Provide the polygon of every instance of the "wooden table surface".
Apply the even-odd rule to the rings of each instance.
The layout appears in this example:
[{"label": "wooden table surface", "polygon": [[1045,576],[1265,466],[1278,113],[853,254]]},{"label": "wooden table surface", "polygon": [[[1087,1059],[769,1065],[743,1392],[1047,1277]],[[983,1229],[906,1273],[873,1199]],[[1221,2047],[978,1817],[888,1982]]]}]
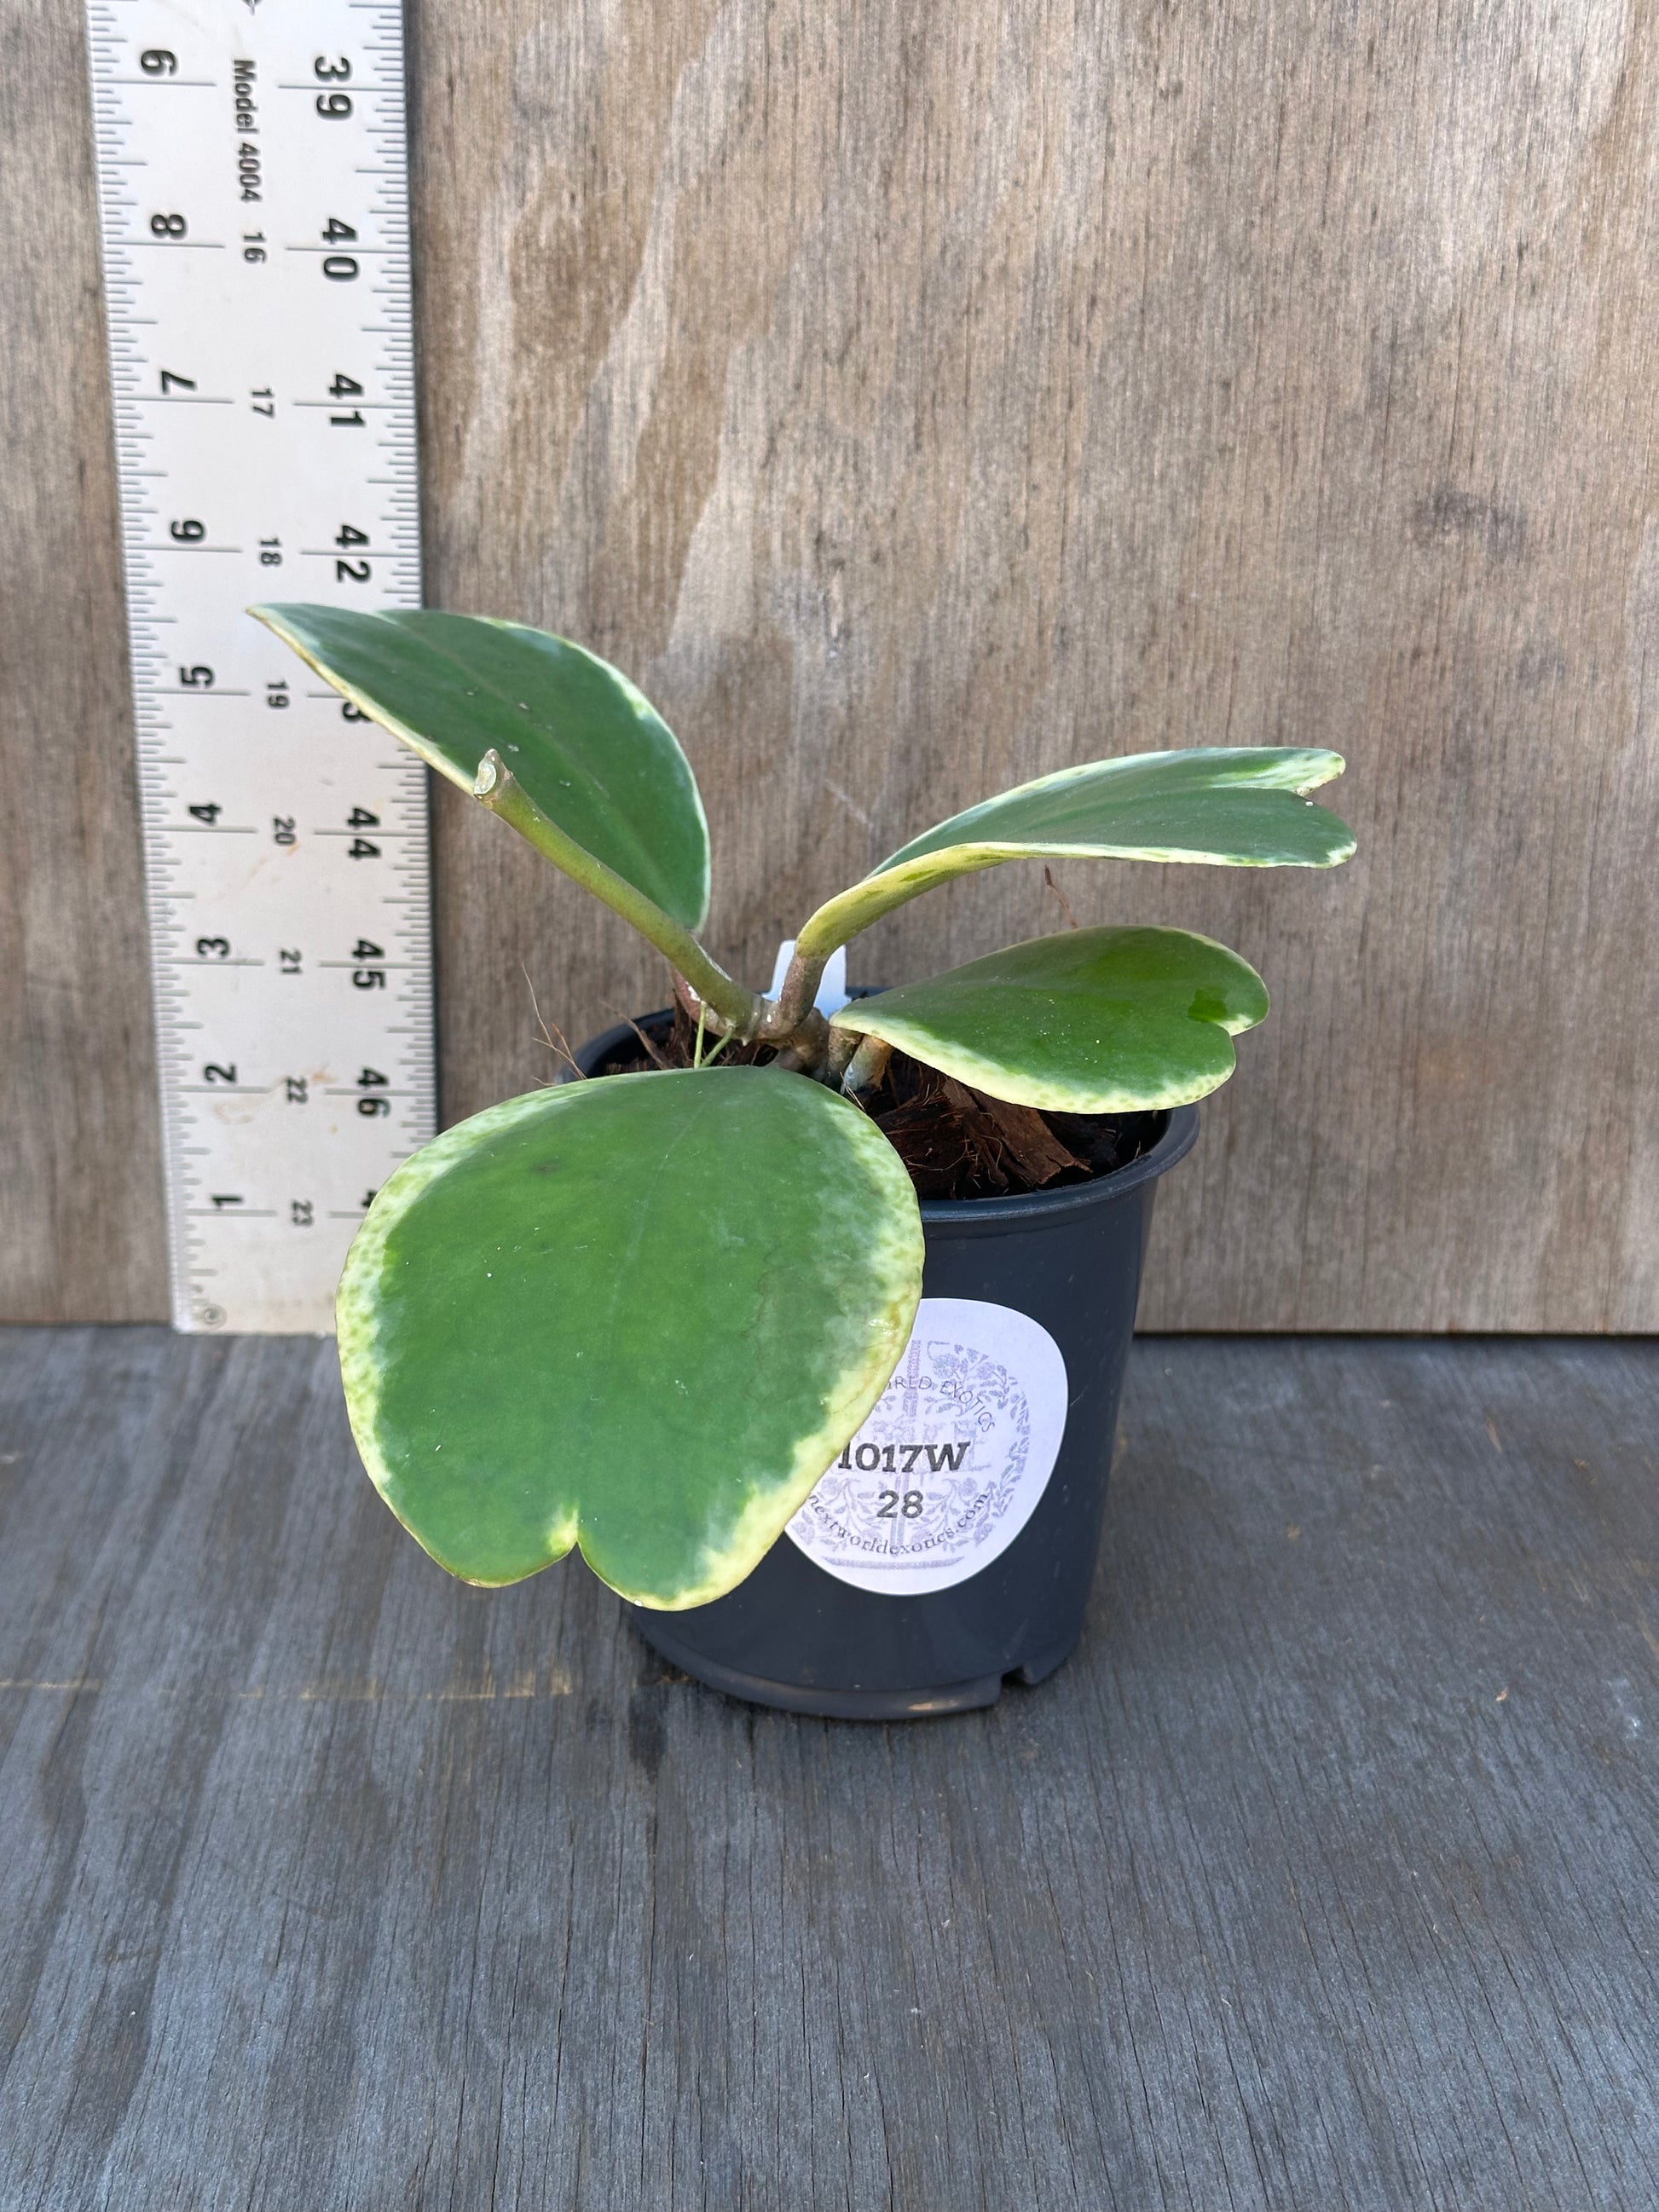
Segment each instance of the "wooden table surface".
[{"label": "wooden table surface", "polygon": [[663,1671],[580,1566],[491,1595],[449,1582],[397,1529],[353,1462],[327,1343],[186,1340],[138,1328],[0,1333],[0,2203],[7,2212],[371,2212],[371,2208],[959,2212],[1023,2208],[1572,2212],[1659,2203],[1659,1899],[1654,1746],[1659,1736],[1659,1346],[1579,1342],[1142,1340],[1133,1359],[1105,1554],[1084,1647],[1058,1678],[981,1714],[893,1727],[812,1722],[735,1705]]}]

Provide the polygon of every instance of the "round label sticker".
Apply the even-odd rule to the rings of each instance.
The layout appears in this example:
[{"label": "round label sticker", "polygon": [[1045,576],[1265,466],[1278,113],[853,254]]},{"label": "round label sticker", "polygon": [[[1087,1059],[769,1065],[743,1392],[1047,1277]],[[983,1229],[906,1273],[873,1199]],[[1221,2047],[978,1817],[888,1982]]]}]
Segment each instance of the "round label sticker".
[{"label": "round label sticker", "polygon": [[1027,1315],[993,1303],[924,1297],[904,1355],[872,1414],[787,1525],[787,1534],[820,1568],[852,1586],[882,1594],[910,1595],[945,1589],[971,1577],[1002,1553],[1028,1522],[1048,1481],[1066,1423],[1067,1380],[1062,1355],[1049,1333]]}]

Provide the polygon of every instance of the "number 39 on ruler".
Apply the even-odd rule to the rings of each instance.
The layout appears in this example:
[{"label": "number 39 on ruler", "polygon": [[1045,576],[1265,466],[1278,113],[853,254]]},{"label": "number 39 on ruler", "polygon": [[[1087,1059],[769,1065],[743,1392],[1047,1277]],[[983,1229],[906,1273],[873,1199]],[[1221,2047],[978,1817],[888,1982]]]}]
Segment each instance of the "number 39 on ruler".
[{"label": "number 39 on ruler", "polygon": [[364,608],[420,603],[400,9],[393,0],[87,0],[162,1102],[174,1316],[179,1328],[265,1332],[326,1329],[343,1254],[377,1188],[434,1126],[425,773],[368,721],[297,665],[244,610],[260,599],[322,601]]}]

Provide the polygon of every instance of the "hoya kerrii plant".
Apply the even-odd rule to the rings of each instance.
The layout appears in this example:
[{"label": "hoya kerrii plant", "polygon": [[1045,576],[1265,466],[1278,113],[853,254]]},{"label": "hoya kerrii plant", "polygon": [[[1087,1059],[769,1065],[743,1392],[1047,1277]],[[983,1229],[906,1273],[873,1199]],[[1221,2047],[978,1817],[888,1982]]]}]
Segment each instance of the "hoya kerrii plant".
[{"label": "hoya kerrii plant", "polygon": [[[1169,1108],[1212,1092],[1234,1068],[1233,1037],[1267,1013],[1263,981],[1241,957],[1208,938],[1169,927],[1067,928],[823,1014],[815,1005],[826,962],[862,929],[941,883],[1018,858],[1107,858],[1240,866],[1331,867],[1354,850],[1348,829],[1305,795],[1343,770],[1328,750],[1198,748],[1089,762],[988,799],[919,836],[804,919],[778,995],[763,996],[726,972],[697,939],[710,898],[708,830],[693,772],[667,725],[626,677],[573,642],[514,623],[432,611],[360,612],[292,604],[252,611],[328,683],[630,924],[664,955],[699,1036],[696,1065],[554,1086],[507,1100],[447,1131],[401,1166],[378,1194],[349,1252],[337,1298],[340,1358],[356,1441],[384,1500],[436,1561],[471,1583],[507,1585],[580,1548],[596,1574],[635,1603],[672,1611],[717,1598],[752,1571],[873,1407],[905,1347],[921,1294],[924,1243],[915,1187],[895,1149],[860,1105],[896,1049],[999,1102],[1084,1115]],[[774,1048],[765,1065],[721,1065],[733,1042]]]}]

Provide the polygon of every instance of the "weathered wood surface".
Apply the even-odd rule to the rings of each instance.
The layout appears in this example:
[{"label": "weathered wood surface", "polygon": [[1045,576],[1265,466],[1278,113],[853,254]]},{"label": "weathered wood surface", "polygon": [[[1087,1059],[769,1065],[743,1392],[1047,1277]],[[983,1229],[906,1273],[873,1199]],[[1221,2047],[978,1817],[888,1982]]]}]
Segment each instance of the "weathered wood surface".
[{"label": "weathered wood surface", "polygon": [[70,0],[9,0],[0,14],[0,1315],[42,1319],[149,1319],[167,1311],[159,1140],[135,773],[82,10]]},{"label": "weathered wood surface", "polygon": [[[415,0],[410,21],[429,598],[560,626],[617,657],[662,701],[704,779],[718,847],[714,946],[757,976],[801,910],[947,808],[1094,752],[1212,740],[1336,743],[1364,858],[1334,880],[1126,867],[1066,872],[1080,916],[1187,921],[1235,943],[1266,970],[1279,1005],[1167,1205],[1144,1317],[1158,1327],[1659,1328],[1659,1011],[1650,876],[1659,812],[1659,531],[1652,394],[1659,386],[1659,16],[1618,1],[1189,9],[1049,0],[824,8],[801,0]],[[38,179],[6,314],[15,435],[0,506],[29,586],[9,726],[86,752],[93,780],[27,823],[43,853],[26,927],[33,1072],[1,1052],[28,1135],[6,1185],[6,1305],[17,1316],[160,1310],[154,1152],[139,1079],[143,995],[128,788],[76,0],[28,0],[8,19],[9,162]],[[660,997],[648,958],[491,823],[440,793],[437,902],[447,1107],[466,1112],[544,1073],[524,974],[572,1034]],[[1006,870],[905,910],[858,955],[866,977],[902,977],[1056,922],[1036,870]],[[116,851],[106,888],[82,872],[85,836]]]},{"label": "weathered wood surface", "polygon": [[1083,1648],[1052,1683],[960,1720],[888,1728],[811,1722],[733,1705],[661,1670],[580,1566],[494,1595],[451,1583],[398,1530],[353,1465],[326,1345],[180,1340],[149,1330],[0,1336],[0,2204],[6,2212],[170,2212],[181,2206],[600,2209],[1012,2206],[1291,2212],[1647,2212],[1659,2196],[1659,1890],[1656,1889],[1659,1505],[1651,1429],[1659,1358],[1654,1346],[1143,1341],[1134,1354],[1104,1561]]}]

